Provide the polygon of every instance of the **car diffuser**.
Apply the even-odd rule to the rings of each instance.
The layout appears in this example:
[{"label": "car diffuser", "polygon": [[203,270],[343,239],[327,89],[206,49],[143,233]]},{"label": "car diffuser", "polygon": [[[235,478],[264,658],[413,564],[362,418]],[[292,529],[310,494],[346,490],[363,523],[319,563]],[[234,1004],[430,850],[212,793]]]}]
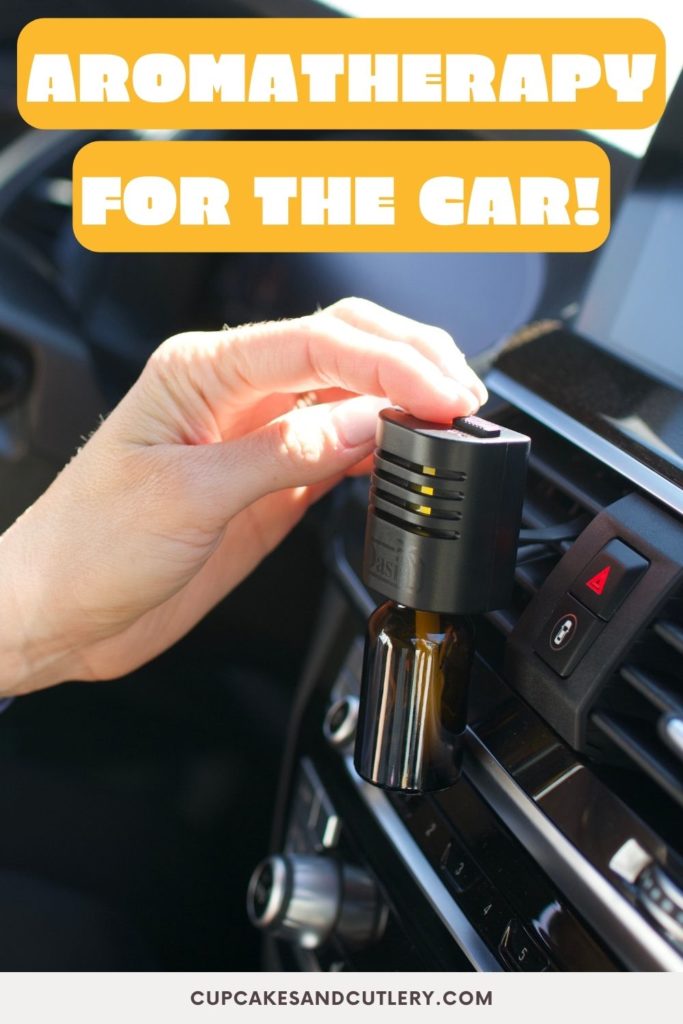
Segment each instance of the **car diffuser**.
[{"label": "car diffuser", "polygon": [[467,719],[467,697],[474,644],[473,626],[468,616],[505,606],[511,596],[530,438],[504,427],[473,416],[457,419],[450,425],[421,421],[398,409],[387,409],[380,414],[369,501],[363,573],[367,585],[388,599],[370,616],[366,638],[355,756],[355,768],[364,779],[383,788],[414,794],[452,786],[460,774],[463,737]]}]

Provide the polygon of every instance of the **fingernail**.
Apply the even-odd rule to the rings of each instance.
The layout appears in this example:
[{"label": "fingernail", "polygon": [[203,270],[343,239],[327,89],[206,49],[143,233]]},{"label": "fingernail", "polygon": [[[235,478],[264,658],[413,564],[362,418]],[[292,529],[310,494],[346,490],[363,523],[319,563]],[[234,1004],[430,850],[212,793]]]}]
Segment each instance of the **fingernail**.
[{"label": "fingernail", "polygon": [[486,387],[471,367],[462,359],[456,371],[450,374],[453,378],[475,395],[480,404],[484,404],[488,399],[488,393]]},{"label": "fingernail", "polygon": [[443,378],[443,389],[451,401],[456,402],[462,415],[468,415],[478,410],[480,403],[479,398],[468,388],[464,385],[450,378]]},{"label": "fingernail", "polygon": [[379,412],[389,404],[386,399],[377,398],[372,396],[362,396],[342,401],[333,411],[332,418],[339,437],[345,446],[349,448],[355,448],[373,441],[375,437]]},{"label": "fingernail", "polygon": [[481,404],[484,404],[488,399],[488,392],[483,382],[469,366],[467,369],[468,372],[467,385],[477,396]]},{"label": "fingernail", "polygon": [[471,388],[476,395],[481,405],[484,405],[488,400],[488,392],[482,381],[473,374],[473,379],[470,385]]}]

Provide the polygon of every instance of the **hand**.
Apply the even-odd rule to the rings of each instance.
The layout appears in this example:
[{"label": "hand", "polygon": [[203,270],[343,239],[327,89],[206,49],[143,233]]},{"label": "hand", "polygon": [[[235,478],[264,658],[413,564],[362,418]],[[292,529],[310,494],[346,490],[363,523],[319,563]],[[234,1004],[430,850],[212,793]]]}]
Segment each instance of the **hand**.
[{"label": "hand", "polygon": [[[386,404],[398,404],[417,416],[442,422],[475,411],[487,393],[445,331],[407,319],[364,300],[347,299],[309,317],[209,333],[187,333],[169,339],[154,353],[136,384],[39,500],[0,539],[0,694],[22,693],[68,679],[95,680],[122,676],[156,655],[182,636],[272,550],[316,499],[372,452],[378,410]],[[298,408],[299,394],[314,389],[318,404]]]}]

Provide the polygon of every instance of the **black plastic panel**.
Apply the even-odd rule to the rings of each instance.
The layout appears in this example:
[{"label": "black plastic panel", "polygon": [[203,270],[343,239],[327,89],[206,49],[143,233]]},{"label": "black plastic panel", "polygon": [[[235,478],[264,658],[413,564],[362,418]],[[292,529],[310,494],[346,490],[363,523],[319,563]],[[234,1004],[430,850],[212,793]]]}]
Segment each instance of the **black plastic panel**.
[{"label": "black plastic panel", "polygon": [[[505,667],[507,679],[553,728],[576,749],[586,750],[589,717],[599,695],[622,663],[644,630],[683,580],[683,525],[638,495],[630,495],[616,502],[594,519],[555,568],[524,612],[508,640]],[[606,624],[573,672],[564,680],[538,656],[537,647],[542,642],[550,608],[557,608],[583,568],[614,538],[620,538],[651,563],[610,621]]]},{"label": "black plastic panel", "polygon": [[[613,970],[615,965],[577,919],[533,860],[504,826],[466,778],[434,798],[393,798],[408,827],[480,934],[506,965],[515,970]],[[528,952],[520,963],[509,964],[510,950],[505,951],[507,931],[516,948],[520,933],[528,936]]]}]

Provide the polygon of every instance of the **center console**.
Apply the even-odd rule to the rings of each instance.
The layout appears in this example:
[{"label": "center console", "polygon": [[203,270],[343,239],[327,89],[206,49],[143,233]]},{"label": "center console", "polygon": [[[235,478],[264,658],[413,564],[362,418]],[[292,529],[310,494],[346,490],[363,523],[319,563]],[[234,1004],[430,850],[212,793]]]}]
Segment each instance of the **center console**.
[{"label": "center console", "polygon": [[366,620],[378,602],[361,581],[362,548],[368,499],[367,482],[349,483],[338,492],[328,538],[329,583],[307,669],[298,692],[273,832],[274,859],[257,871],[250,895],[251,919],[265,930],[264,964],[271,969],[574,971],[683,971],[683,362],[680,341],[680,291],[673,279],[682,257],[683,85],[679,82],[574,318],[532,323],[508,339],[486,380],[492,397],[482,415],[532,440],[511,600],[504,607],[475,616],[475,645],[462,775],[455,785],[430,795],[398,796],[369,785],[355,772],[352,755]]},{"label": "center console", "polygon": [[[353,768],[352,747],[358,703],[364,624],[376,602],[359,580],[368,485],[352,484],[340,494],[329,540],[330,581],[313,651],[301,686],[273,836],[274,861],[258,879],[260,905],[251,911],[256,923],[266,926],[265,964],[272,969],[369,970],[683,970],[683,879],[678,801],[683,800],[677,733],[680,709],[672,684],[683,675],[683,522],[653,497],[638,493],[634,483],[510,401],[515,383],[501,373],[491,382],[509,395],[493,394],[497,420],[533,438],[514,597],[510,607],[479,617],[463,775],[453,787],[429,796],[392,795],[364,782]],[[335,863],[335,872],[303,870],[316,863]]]}]

